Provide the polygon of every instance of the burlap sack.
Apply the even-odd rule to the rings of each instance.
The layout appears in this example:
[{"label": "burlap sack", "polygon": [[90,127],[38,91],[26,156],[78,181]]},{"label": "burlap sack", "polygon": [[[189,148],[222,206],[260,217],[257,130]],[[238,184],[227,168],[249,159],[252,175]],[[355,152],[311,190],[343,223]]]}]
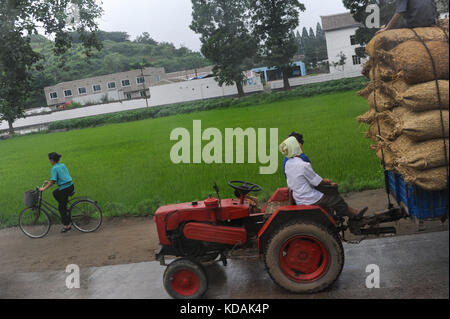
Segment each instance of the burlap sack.
[{"label": "burlap sack", "polygon": [[[414,84],[427,82],[435,79],[432,63],[429,55],[426,49],[421,42],[415,41],[407,41],[399,45],[390,51],[385,51],[381,50],[376,53],[376,57],[381,64],[377,63],[374,69],[374,78],[378,78],[382,79],[390,75],[376,74],[382,70],[377,70],[377,66],[389,67],[393,69],[395,73],[394,78],[400,78],[409,84]],[[432,41],[426,44],[432,55],[436,68],[438,79],[449,80],[449,50],[448,43]]]},{"label": "burlap sack", "polygon": [[379,113],[375,113],[374,119],[372,123],[366,136],[368,138],[370,138],[376,141],[379,140],[387,140],[392,141],[401,135],[402,131],[399,127],[400,127],[400,123],[403,123],[403,118],[405,117],[409,119],[411,114],[408,117],[407,114],[411,112],[405,108],[397,107],[390,111],[386,111]]},{"label": "burlap sack", "polygon": [[399,80],[389,81],[390,82],[374,81],[370,82],[364,89],[358,92],[358,95],[367,99],[370,95],[375,89],[378,91],[382,92],[387,95],[388,95],[396,100],[400,100],[405,92],[411,88],[404,80],[398,79]]},{"label": "burlap sack", "polygon": [[387,65],[381,61],[374,63],[374,67],[372,67],[366,77],[370,80],[373,81],[380,81],[389,82],[393,80],[394,79],[398,78],[397,73],[391,66]]},{"label": "burlap sack", "polygon": [[412,168],[403,167],[401,168],[397,168],[397,172],[402,175],[405,181],[410,184],[416,185],[425,190],[430,191],[437,191],[444,190],[447,186],[447,170],[445,166],[440,167],[427,170],[419,170]]},{"label": "burlap sack", "polygon": [[[404,135],[394,141],[380,142],[378,148],[384,147],[383,149],[391,167],[413,168],[419,170],[425,170],[433,168],[440,167],[445,165],[444,146],[444,139],[437,139],[421,142],[416,142]],[[447,151],[447,160],[449,157],[449,138],[445,139]]]},{"label": "burlap sack", "polygon": [[395,170],[397,165],[396,161],[400,154],[404,154],[408,152],[408,150],[412,149],[415,143],[415,142],[406,136],[400,136],[399,138],[393,141],[382,141],[373,147],[377,154],[377,156],[380,160],[384,159],[387,170]]},{"label": "burlap sack", "polygon": [[[424,83],[412,86],[407,90],[399,94],[395,98],[399,105],[406,107],[414,112],[419,112],[440,109],[440,106],[437,93],[436,82],[434,81]],[[442,104],[443,108],[449,110],[449,81],[443,80],[439,80],[439,85]]]},{"label": "burlap sack", "polygon": [[370,79],[370,73],[373,67],[373,62],[372,58],[369,58],[367,62],[364,64],[363,68],[362,73],[366,78]]},{"label": "burlap sack", "polygon": [[[417,39],[415,34],[409,29],[399,29],[395,30],[390,30],[380,34],[376,36],[370,41],[366,47],[366,50],[369,56],[374,56],[377,51],[381,50],[390,51],[398,45],[404,42],[413,40]],[[448,37],[448,19],[447,24],[443,23],[441,26],[446,29],[445,33],[442,29],[436,27],[418,28],[414,29],[421,38],[425,41],[446,41],[446,33]]]},{"label": "burlap sack", "polygon": [[362,115],[357,117],[357,119],[358,123],[363,124],[368,124],[370,125],[374,123],[376,113],[374,109],[370,109],[369,111]]},{"label": "burlap sack", "polygon": [[388,95],[384,92],[376,90],[378,91],[370,93],[370,94],[368,98],[368,102],[371,108],[380,112],[391,110],[397,106],[399,105],[399,101],[395,99]]},{"label": "burlap sack", "polygon": [[[407,112],[402,117],[395,119],[397,122],[395,129],[395,134],[398,136],[405,134],[416,142],[439,138],[449,137],[449,110],[443,112],[444,130],[444,137],[443,135],[441,118],[441,114],[439,110],[435,110],[433,111],[429,111],[417,113]],[[391,116],[390,120],[394,120]]]},{"label": "burlap sack", "polygon": [[[391,143],[386,143],[386,147],[395,157],[392,163],[397,168],[413,168],[419,170],[425,170],[445,166],[444,143],[444,139],[437,139],[416,143],[411,140],[405,142],[405,139],[400,138]],[[447,159],[449,159],[449,138],[445,139],[447,154]],[[398,145],[401,143],[405,144],[407,145]]]}]

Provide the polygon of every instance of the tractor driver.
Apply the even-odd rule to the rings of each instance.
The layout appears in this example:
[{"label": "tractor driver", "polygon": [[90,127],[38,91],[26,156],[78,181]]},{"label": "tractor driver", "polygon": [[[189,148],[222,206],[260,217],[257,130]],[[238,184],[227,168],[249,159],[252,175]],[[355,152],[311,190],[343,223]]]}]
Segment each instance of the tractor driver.
[{"label": "tractor driver", "polygon": [[436,6],[434,0],[396,0],[396,12],[395,14],[387,26],[382,26],[380,30],[376,33],[378,34],[386,31],[392,29],[408,28],[427,27],[434,25],[436,22],[437,17],[437,13]]},{"label": "tractor driver", "polygon": [[346,216],[353,220],[358,220],[362,218],[369,208],[357,210],[349,206],[340,195],[336,192],[329,194],[325,194],[316,189],[318,186],[328,186],[337,187],[337,183],[333,183],[328,179],[324,179],[315,173],[311,164],[301,159],[300,156],[303,152],[302,147],[296,138],[291,136],[280,145],[280,150],[282,154],[289,158],[286,164],[285,170],[287,178],[288,187],[292,190],[294,199],[297,205],[314,206],[320,206],[324,208],[329,208],[335,210],[338,216]]}]

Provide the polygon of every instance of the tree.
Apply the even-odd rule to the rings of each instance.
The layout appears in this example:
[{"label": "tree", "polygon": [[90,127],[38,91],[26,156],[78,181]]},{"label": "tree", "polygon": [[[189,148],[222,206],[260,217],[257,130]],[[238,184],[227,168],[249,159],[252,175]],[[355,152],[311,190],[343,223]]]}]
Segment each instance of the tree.
[{"label": "tree", "polygon": [[447,0],[435,0],[436,6],[437,6],[437,10],[439,14],[442,13],[448,13],[449,11],[449,1]]},{"label": "tree", "polygon": [[314,31],[312,27],[310,27],[309,32],[309,37],[312,42],[314,42],[316,39],[316,34],[315,36]]},{"label": "tree", "polygon": [[324,37],[324,34],[321,24],[318,22],[316,26],[316,36],[317,38],[322,37]]},{"label": "tree", "polygon": [[[366,23],[367,18],[372,12],[366,12],[367,6],[371,4],[378,4],[380,11],[380,26],[388,23],[393,16],[395,12],[395,1],[389,0],[343,0],[343,3],[346,8],[349,9],[354,19],[363,25],[355,32],[355,41],[363,47],[374,37],[378,29],[374,28],[367,28]],[[361,57],[365,57],[365,51],[362,47],[362,49],[356,49],[356,54]]]},{"label": "tree", "polygon": [[316,30],[316,48],[318,57],[318,61],[323,61],[327,59],[328,57],[326,39],[325,34],[320,23],[317,23]]},{"label": "tree", "polygon": [[283,73],[284,89],[286,90],[290,89],[289,76],[292,71],[291,60],[298,50],[298,46],[293,32],[299,25],[299,15],[300,11],[305,11],[305,6],[297,0],[251,0],[252,19],[255,27],[255,33],[263,45],[260,48],[260,54],[267,65],[271,67],[275,67]]},{"label": "tree", "polygon": [[206,58],[214,64],[213,72],[216,79],[220,85],[236,85],[240,97],[244,95],[243,82],[245,77],[243,71],[247,70],[252,64],[256,54],[257,48],[257,41],[250,32],[249,27],[249,4],[248,0],[192,0],[193,10],[193,20],[190,27],[193,31],[201,35],[201,52]]},{"label": "tree", "polygon": [[308,48],[310,44],[308,32],[306,28],[304,27],[302,30],[301,41],[303,50],[303,54],[306,55],[306,51]]},{"label": "tree", "polygon": [[[97,36],[100,41],[111,41],[120,43],[121,42],[130,42],[129,38],[130,38],[129,34],[126,32],[115,32],[97,31]],[[77,32],[71,32],[73,43],[82,43],[81,39],[80,38],[81,35]]]},{"label": "tree", "polygon": [[152,38],[151,38],[149,33],[148,32],[144,32],[142,35],[137,37],[135,41],[135,42],[140,43],[148,44],[152,45],[156,45],[159,43]]},{"label": "tree", "polygon": [[0,122],[7,121],[9,126],[9,133],[14,134],[13,124],[16,119],[23,114],[23,105],[28,97],[28,93],[31,88],[31,74],[29,65],[33,64],[39,59],[39,55],[31,50],[29,44],[29,39],[24,39],[20,33],[2,33],[0,35]]},{"label": "tree", "polygon": [[[96,32],[98,28],[95,20],[101,16],[102,11],[95,0],[1,0],[0,5],[0,108],[1,120],[8,121],[10,134],[14,134],[13,124],[16,119],[24,116],[24,107],[26,100],[30,94],[32,77],[31,72],[34,67],[40,68],[37,63],[42,59],[42,55],[34,52],[31,46],[31,36],[38,33],[38,29],[43,30],[46,34],[55,37],[53,50],[56,55],[62,56],[72,45],[72,32],[80,33],[80,39],[85,49],[84,54],[89,57],[93,48],[101,50],[101,44],[97,38]],[[64,64],[64,58],[60,61]]]},{"label": "tree", "polygon": [[337,56],[339,59],[339,61],[331,63],[333,67],[337,68],[338,66],[342,67],[342,71],[344,71],[344,69],[346,62],[347,58],[345,54],[341,51]]},{"label": "tree", "polygon": [[303,28],[301,39],[304,58],[304,61],[308,68],[315,70],[317,67],[319,61],[323,61],[328,58],[326,42],[325,35],[319,22],[318,24],[317,22],[315,34],[314,31],[311,27],[308,32],[306,28]]}]

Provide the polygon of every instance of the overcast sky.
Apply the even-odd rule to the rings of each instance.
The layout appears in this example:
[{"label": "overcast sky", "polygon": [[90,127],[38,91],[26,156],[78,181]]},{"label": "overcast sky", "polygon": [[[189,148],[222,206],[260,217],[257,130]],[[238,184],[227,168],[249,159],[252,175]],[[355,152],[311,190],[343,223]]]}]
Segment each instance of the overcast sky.
[{"label": "overcast sky", "polygon": [[[198,35],[189,29],[192,17],[191,0],[186,0],[103,0],[104,15],[100,22],[100,29],[107,31],[124,31],[131,35],[132,39],[144,32],[149,32],[152,38],[159,42],[171,42],[178,47],[183,45],[193,50],[199,51],[201,44]],[[300,14],[300,33],[303,26],[315,28],[317,22],[321,22],[320,16],[341,13],[347,11],[344,7],[341,0],[302,0],[306,7],[306,11]]]}]

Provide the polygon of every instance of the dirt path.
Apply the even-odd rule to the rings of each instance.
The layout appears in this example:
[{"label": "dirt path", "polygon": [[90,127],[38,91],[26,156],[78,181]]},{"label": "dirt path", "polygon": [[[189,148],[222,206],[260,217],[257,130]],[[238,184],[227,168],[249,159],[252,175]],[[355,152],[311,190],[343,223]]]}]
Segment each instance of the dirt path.
[{"label": "dirt path", "polygon": [[[60,227],[56,225],[52,228],[52,232],[45,238],[38,240],[31,240],[24,236],[18,228],[5,229],[0,231],[0,273],[31,272],[37,272],[51,270],[64,270],[68,264],[76,264],[82,267],[94,267],[152,261],[154,260],[154,252],[158,247],[158,238],[155,225],[152,218],[121,218],[106,221],[99,232],[92,234],[82,234],[78,232],[73,232],[63,235],[59,233]],[[379,211],[386,208],[386,194],[381,190],[349,194],[346,199],[352,206],[357,207],[369,206],[371,212]],[[410,234],[418,232],[418,225],[413,223],[409,220],[403,220],[397,224],[399,234]],[[426,231],[439,231],[448,230],[448,221],[443,225],[439,222],[426,222]]]}]

